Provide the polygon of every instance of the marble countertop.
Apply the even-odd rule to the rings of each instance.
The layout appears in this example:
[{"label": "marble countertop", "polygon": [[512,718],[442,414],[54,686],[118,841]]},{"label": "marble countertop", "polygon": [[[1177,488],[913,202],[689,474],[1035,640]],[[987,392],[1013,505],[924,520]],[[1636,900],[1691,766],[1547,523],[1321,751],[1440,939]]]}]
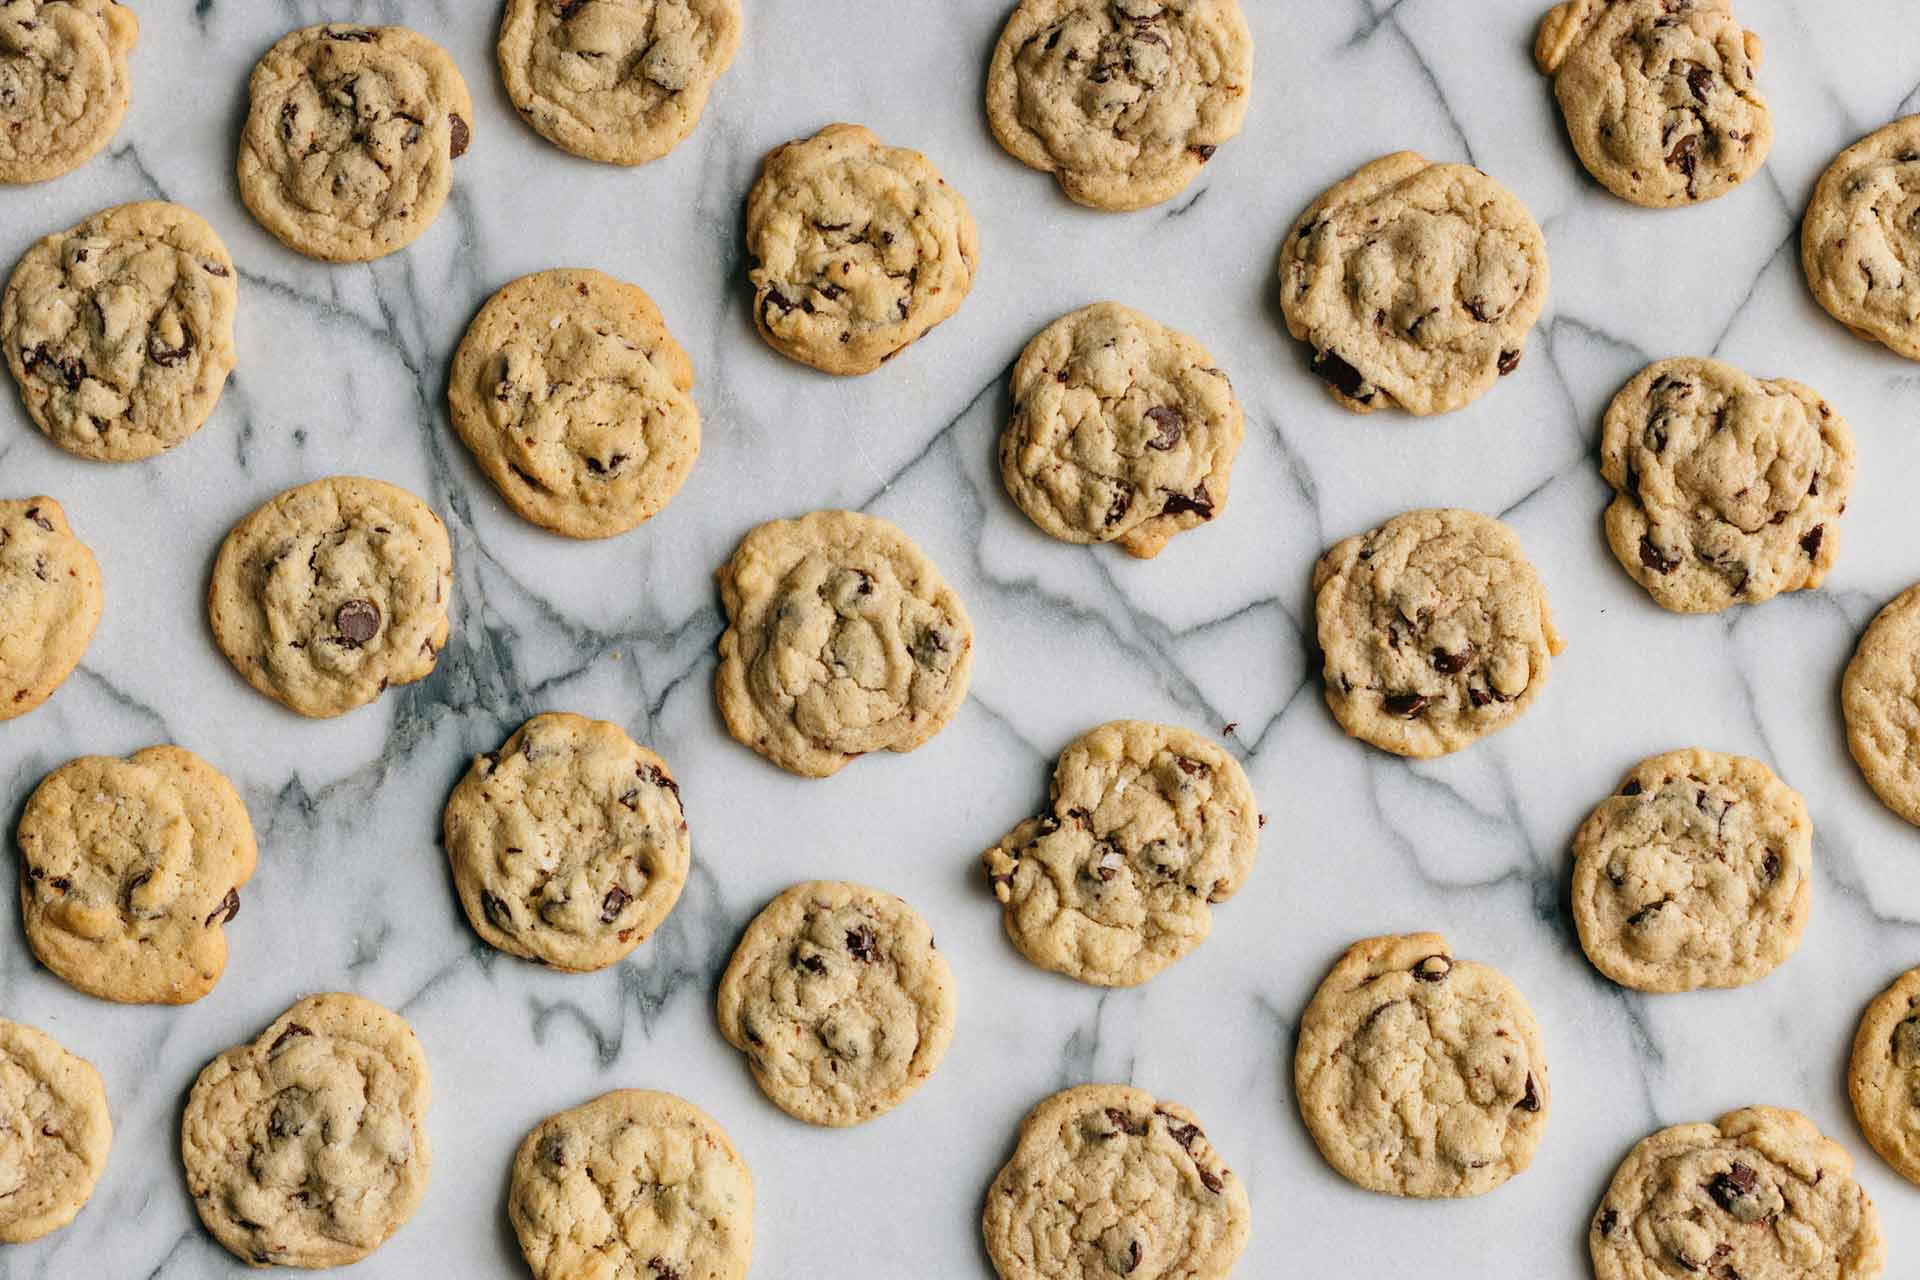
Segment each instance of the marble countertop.
[{"label": "marble countertop", "polygon": [[[996,147],[979,100],[1007,0],[750,0],[745,43],[694,138],[662,162],[627,171],[569,158],[516,120],[492,63],[497,5],[476,0],[141,0],[133,111],[108,152],[66,179],[0,192],[0,263],[105,204],[165,196],[208,216],[241,264],[240,366],[210,424],[159,460],[108,467],[66,457],[32,429],[10,387],[0,399],[0,491],[57,495],[104,566],[106,613],[82,668],[46,707],[0,728],[0,804],[8,830],[38,778],[67,757],[173,741],[204,755],[242,788],[262,844],[219,988],[185,1009],[110,1006],[75,993],[36,965],[17,926],[0,942],[0,1012],[43,1028],[102,1069],[116,1121],[110,1167],[78,1220],[35,1245],[0,1251],[0,1277],[203,1277],[245,1273],[199,1226],[176,1156],[180,1106],[199,1067],[311,990],[355,990],[406,1015],[434,1070],[434,1181],[419,1215],[354,1276],[522,1276],[504,1205],[511,1151],[538,1118],[617,1086],[667,1088],[710,1110],[745,1153],[758,1185],[757,1277],[990,1277],[977,1226],[982,1194],[1029,1105],[1070,1082],[1125,1080],[1191,1105],[1252,1193],[1254,1225],[1240,1276],[1584,1277],[1586,1221],[1620,1156],[1648,1130],[1760,1101],[1800,1108],[1854,1153],[1903,1276],[1920,1256],[1920,1195],[1870,1152],[1850,1113],[1841,1072],[1864,1001],[1920,957],[1920,834],[1878,805],[1847,757],[1837,703],[1840,671],[1872,613],[1920,574],[1910,477],[1920,473],[1920,368],[1849,335],[1811,302],[1798,268],[1798,215],[1819,172],[1845,143],[1916,106],[1920,39],[1909,0],[1737,0],[1769,48],[1761,82],[1778,124],[1771,164],[1733,195],[1690,211],[1642,212],[1606,194],[1580,170],[1529,48],[1543,0],[1246,0],[1258,61],[1249,123],[1183,198],[1130,216],[1084,212]],[[1346,415],[1325,396],[1280,322],[1273,281],[1279,237],[1312,195],[1365,160],[1399,147],[1482,166],[1521,195],[1549,236],[1554,292],[1520,370],[1471,408],[1439,419]],[[863,760],[828,782],[789,778],[726,736],[710,695],[720,611],[711,572],[758,521],[843,504],[903,523],[963,596],[978,628],[973,696],[946,731],[913,755]],[[1296,1019],[1335,955],[1357,936],[1431,928],[1516,981],[1542,1021],[1553,1075],[1553,1118],[1531,1171],[1476,1202],[1406,1203],[1353,1190],[1319,1160],[1289,1096]],[[1231,732],[1270,819],[1256,871],[1199,951],[1138,990],[1103,992],[1038,971],[1009,947],[975,856],[1043,800],[1052,756],[1083,728],[1124,715]],[[1704,618],[1664,614],[1617,567],[1601,538],[1597,424],[1611,393],[1651,358],[1706,353],[1818,387],[1854,424],[1862,467],[1827,587]],[[706,441],[691,480],[659,518],[624,538],[577,545],[511,515],[451,433],[443,403],[448,358],[479,303],[510,277],[555,265],[593,266],[646,287],[693,358]],[[611,718],[666,756],[683,782],[696,859],[685,895],[661,932],[619,966],[583,977],[548,973],[482,946],[460,915],[437,838],[443,800],[470,758],[546,708]],[[1603,980],[1582,957],[1567,908],[1568,846],[1579,820],[1635,759],[1686,744],[1761,756],[1807,797],[1817,828],[1813,914],[1801,952],[1764,982],[1732,992],[1642,997]],[[1538,704],[1510,730],[1448,759],[1410,764],[1346,739],[1319,697],[1307,576],[1322,546],[1411,506],[1466,505],[1510,520],[1542,572],[1568,646]],[[1059,313],[1110,296],[1202,338],[1233,377],[1249,419],[1226,513],[1149,563],[1046,540],[1005,497],[993,461],[1011,361]],[[212,643],[201,603],[213,554],[230,524],[283,487],[337,472],[377,475],[425,496],[452,530],[456,580],[453,635],[434,676],[337,721],[304,722],[244,686]],[[283,250],[242,209],[231,172],[250,65],[284,29],[325,19],[407,23],[446,45],[475,90],[475,137],[441,221],[407,251],[370,265],[328,267]],[[713,1024],[713,988],[743,924],[779,888],[821,876],[897,890],[930,917],[957,973],[961,1020],[945,1066],[905,1108],[851,1132],[807,1128],[768,1104]],[[836,381],[775,356],[752,332],[741,207],[765,149],[840,118],[929,153],[980,219],[983,269],[957,317],[873,376]]]}]

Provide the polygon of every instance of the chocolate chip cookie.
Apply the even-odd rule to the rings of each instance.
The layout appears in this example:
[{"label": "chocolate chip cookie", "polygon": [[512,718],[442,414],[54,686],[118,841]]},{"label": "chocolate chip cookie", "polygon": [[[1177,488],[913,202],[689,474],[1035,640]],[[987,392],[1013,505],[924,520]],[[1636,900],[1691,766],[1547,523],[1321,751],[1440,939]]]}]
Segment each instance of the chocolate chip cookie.
[{"label": "chocolate chip cookie", "polygon": [[318,718],[337,716],[372,701],[391,685],[413,682],[431,673],[447,638],[452,584],[450,543],[442,522],[417,497],[391,484],[359,477],[329,477],[283,492],[237,524],[222,545],[209,588],[209,614],[216,641],[242,676],[256,689],[302,715]]},{"label": "chocolate chip cookie", "polygon": [[1037,335],[1024,351],[1011,377],[1014,412],[999,441],[1002,478],[1011,497],[1041,530],[1073,544],[1116,542],[1135,557],[1152,558],[1175,534],[1211,521],[1226,504],[1232,465],[1244,435],[1244,416],[1227,377],[1201,343],[1119,303],[1103,302],[1063,316]]},{"label": "chocolate chip cookie", "polygon": [[1239,134],[1247,108],[1253,69],[1253,42],[1237,0],[1021,0],[998,41],[989,72],[986,100],[989,123],[1002,146],[1023,164],[1054,175],[1065,193],[1079,204],[1110,211],[1136,210],[1160,203],[1184,191],[1222,144]]},{"label": "chocolate chip cookie", "polygon": [[1843,677],[1842,704],[1850,751],[1865,780],[1888,808],[1909,822],[1920,826],[1920,587],[1919,583],[1902,593],[1880,611],[1861,639]]},{"label": "chocolate chip cookie", "polygon": [[113,0],[8,0],[0,6],[0,183],[19,184],[53,179],[77,168],[105,147],[121,125],[130,102],[129,54],[137,41],[140,27],[132,9]]},{"label": "chocolate chip cookie", "polygon": [[1545,238],[1524,205],[1493,178],[1467,165],[1433,163],[1412,152],[1398,152],[1371,162],[1320,195],[1293,226],[1281,254],[1281,302],[1289,333],[1312,347],[1312,367],[1339,404],[1360,414],[1391,406],[1419,415],[1448,412],[1474,401],[1520,364],[1528,334],[1544,307],[1550,283]]},{"label": "chocolate chip cookie", "polygon": [[90,1197],[107,1161],[112,1136],[107,1097],[100,1076],[91,1064],[67,1051],[48,1035],[26,1025],[0,1018],[0,1243],[19,1244],[33,1241],[71,1222]]},{"label": "chocolate chip cookie", "polygon": [[101,615],[102,596],[100,572],[91,551],[74,534],[59,503],[46,496],[0,501],[0,723],[24,714],[43,704],[79,664]]},{"label": "chocolate chip cookie", "polygon": [[1841,152],[1819,179],[1802,221],[1802,266],[1811,291],[1820,305],[1858,336],[1881,343],[1909,360],[1920,360],[1920,254],[1920,229],[1914,225],[1913,211],[1920,198],[1920,114],[1890,123]]},{"label": "chocolate chip cookie", "polygon": [[843,509],[770,522],[750,532],[717,577],[729,625],[720,638],[715,698],[732,735],[782,768],[805,777],[828,777],[862,754],[874,750],[911,751],[927,742],[951,719],[965,699],[971,672],[973,629],[963,605],[930,560],[891,521]]},{"label": "chocolate chip cookie", "polygon": [[762,336],[779,353],[833,375],[858,375],[871,372],[956,312],[970,290],[980,254],[977,227],[965,200],[921,153],[886,145],[864,127],[834,123],[808,139],[787,143],[766,155],[747,206],[747,248],[752,257],[753,317]]},{"label": "chocolate chip cookie", "polygon": [[341,1267],[369,1256],[412,1217],[427,1190],[432,1158],[424,1119],[431,1098],[428,1065],[419,1042],[403,1017],[351,993],[310,996],[292,1006],[253,1042],[232,1048],[209,1063],[192,1087],[182,1120],[181,1151],[189,1188],[204,1225],[224,1247],[253,1266]]},{"label": "chocolate chip cookie", "polygon": [[1920,1185],[1920,968],[1905,972],[1868,1004],[1859,1023],[1848,1072],[1849,1092],[1858,1122],[1874,1149],[1905,1179]]}]

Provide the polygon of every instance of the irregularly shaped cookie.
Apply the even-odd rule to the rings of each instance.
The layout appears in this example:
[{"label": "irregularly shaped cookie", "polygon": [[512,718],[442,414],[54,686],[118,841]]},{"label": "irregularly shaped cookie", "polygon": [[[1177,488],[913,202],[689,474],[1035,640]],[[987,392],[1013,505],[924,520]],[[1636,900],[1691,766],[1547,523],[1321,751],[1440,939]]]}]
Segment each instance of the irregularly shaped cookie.
[{"label": "irregularly shaped cookie", "polygon": [[477,315],[455,354],[448,390],[453,425],[504,498],[523,517],[551,531],[575,538],[607,537],[630,530],[655,515],[684,483],[700,450],[700,414],[690,395],[694,369],[652,300],[642,289],[589,269],[555,269],[520,278],[499,290]]},{"label": "irregularly shaped cookie", "polygon": [[17,1244],[33,1241],[71,1222],[90,1196],[106,1164],[111,1143],[111,1125],[105,1088],[95,1068],[31,1026],[0,1019],[0,1243]]},{"label": "irregularly shaped cookie", "polygon": [[496,948],[570,972],[589,972],[617,962],[650,936],[678,901],[690,866],[690,840],[677,783],[661,757],[635,743],[618,725],[562,713],[546,713],[528,720],[499,750],[478,756],[449,799],[444,816],[444,840],[461,902],[476,933]]},{"label": "irregularly shaped cookie", "polygon": [[1211,932],[1211,906],[1233,896],[1252,872],[1263,818],[1241,764],[1215,743],[1184,728],[1138,721],[1114,721],[1089,731],[1064,749],[1055,767],[1048,812],[1020,824],[982,857],[990,885],[1005,909],[1005,929],[1016,946],[1032,963],[1084,982],[1105,986],[1137,986],[1199,946]]},{"label": "irregularly shaped cookie", "polygon": [[789,772],[811,777],[829,777],[857,756],[873,750],[911,751],[933,738],[964,702],[970,677],[973,631],[965,609],[932,562],[890,521],[853,511],[824,511],[761,525],[749,533],[717,576],[729,626],[720,638],[716,690],[718,705],[732,735]]},{"label": "irregularly shaped cookie", "polygon": [[901,898],[849,883],[816,881],[797,884],[776,897],[748,926],[722,980],[718,1000],[718,1021],[727,1040],[746,1054],[761,1090],[787,1114],[814,1124],[840,1127],[871,1120],[905,1101],[938,1067],[952,1037],[956,1013],[953,975],[925,919]]},{"label": "irregularly shaped cookie", "polygon": [[713,85],[732,61],[740,40],[742,16],[739,0],[508,0],[499,32],[497,57],[504,84],[516,108],[538,133],[565,150],[590,160],[637,166],[664,156],[694,131]]},{"label": "irregularly shaped cookie", "polygon": [[1903,974],[1869,1003],[1862,1016],[1854,1042],[1848,1074],[1849,1091],[1858,1122],[1874,1149],[1903,1177],[1920,1185],[1920,971],[1919,967]]},{"label": "irregularly shaped cookie", "polygon": [[1637,1280],[1694,1275],[1745,1280],[1873,1280],[1884,1272],[1885,1248],[1874,1204],[1852,1176],[1852,1159],[1797,1111],[1750,1106],[1724,1115],[1715,1122],[1683,1124],[1663,1129],[1638,1142],[1619,1167],[1590,1227],[1589,1244],[1596,1280]]},{"label": "irregularly shaped cookie", "polygon": [[1722,196],[1758,171],[1766,159],[1774,136],[1770,112],[1754,83],[1763,56],[1761,40],[1734,20],[1730,0],[1567,0],[1547,12],[1538,31],[1534,58],[1541,71],[1550,76],[1574,147],[1585,167],[1607,188],[1628,201],[1653,208],[1686,205]]},{"label": "irregularly shaped cookie", "polygon": [[191,436],[208,419],[236,362],[233,325],[237,299],[233,262],[214,229],[192,210],[159,200],[105,209],[69,230],[43,238],[21,258],[0,301],[0,341],[34,423],[60,447],[82,457],[108,461],[135,461],[163,452]]},{"label": "irregularly shaped cookie", "polygon": [[76,668],[86,650],[102,610],[101,577],[93,554],[74,534],[59,503],[46,496],[0,502],[0,723],[24,714],[43,704]]},{"label": "irregularly shaped cookie", "polygon": [[767,154],[747,205],[747,247],[755,263],[749,275],[755,291],[753,317],[761,334],[779,353],[833,375],[868,374],[956,312],[970,290],[979,259],[978,230],[966,202],[921,153],[887,146],[864,127],[837,123],[804,140],[787,143]]},{"label": "irregularly shaped cookie", "polygon": [[1920,195],[1920,114],[1890,123],[1841,152],[1819,179],[1802,221],[1802,265],[1813,296],[1827,311],[1859,336],[1882,344],[1910,360],[1920,360],[1920,250],[1920,231],[1912,217]]},{"label": "irregularly shaped cookie", "polygon": [[1024,165],[1054,174],[1065,194],[1080,204],[1103,210],[1135,210],[1159,203],[1183,191],[1222,144],[1239,134],[1247,108],[1253,68],[1253,41],[1236,0],[1022,0],[1005,27],[993,54],[986,95],[988,119],[1001,145]]},{"label": "irregularly shaped cookie", "polygon": [[1884,607],[1864,633],[1846,670],[1842,688],[1842,703],[1850,750],[1861,774],[1886,806],[1909,822],[1920,826],[1920,587],[1917,583]]},{"label": "irregularly shaped cookie", "polygon": [[238,158],[239,193],[257,220],[286,246],[310,257],[336,262],[373,260],[405,247],[432,225],[451,189],[452,161],[469,149],[474,115],[467,87],[453,59],[434,42],[406,28],[329,24],[294,30],[275,44],[257,64],[249,82],[250,104]]},{"label": "irregularly shaped cookie", "polygon": [[1015,1152],[988,1189],[982,1225],[987,1250],[1000,1280],[1100,1280],[1114,1275],[1146,1280],[1225,1280],[1248,1241],[1251,1213],[1246,1187],[1226,1166],[1188,1109],[1129,1086],[1092,1084],[1071,1088],[1044,1099],[1024,1118]]},{"label": "irregularly shaped cookie", "polygon": [[1604,518],[1609,543],[1623,567],[1664,607],[1679,612],[1708,612],[1820,585],[1838,552],[1838,518],[1845,508],[1856,467],[1850,426],[1813,389],[1786,379],[1759,380],[1732,366],[1710,359],[1681,358],[1659,361],[1640,372],[1616,395],[1605,416],[1601,451],[1603,475],[1617,493]]},{"label": "irregularly shaped cookie", "polygon": [[1313,347],[1313,369],[1341,405],[1360,414],[1393,405],[1420,416],[1456,410],[1478,398],[1521,363],[1527,336],[1548,298],[1549,271],[1545,239],[1529,212],[1507,189],[1479,170],[1459,164],[1434,164],[1411,152],[1398,152],[1371,162],[1320,195],[1292,227],[1281,256],[1281,301],[1289,333]]},{"label": "irregularly shaped cookie", "polygon": [[1456,751],[1514,721],[1536,698],[1563,643],[1553,625],[1543,586],[1510,527],[1499,521],[1464,509],[1428,509],[1403,513],[1375,530],[1340,541],[1317,561],[1313,577],[1326,700],[1347,733],[1395,754],[1424,759]]},{"label": "irregularly shaped cookie", "polygon": [[1445,937],[1426,933],[1364,940],[1350,947],[1317,990],[1301,1021],[1295,1064],[1296,1097],[1304,1122],[1326,1160],[1341,1175],[1364,1189],[1405,1197],[1454,1198],[1488,1193],[1528,1167],[1546,1128],[1551,1098],[1540,1027],[1520,992],[1496,969],[1451,956]]},{"label": "irregularly shaped cookie", "polygon": [[1117,542],[1132,555],[1151,559],[1173,535],[1211,520],[1226,504],[1232,465],[1244,435],[1244,416],[1226,375],[1197,341],[1121,304],[1105,301],[1056,320],[1030,342],[1012,374],[1013,414],[999,441],[1002,476],[1010,496],[1037,525],[1051,536],[1073,543]]},{"label": "irregularly shaped cookie", "polygon": [[752,1253],[754,1192],[749,1170],[726,1134],[710,1116],[676,1095],[642,1090],[620,1090],[547,1118],[526,1135],[513,1163],[508,1214],[535,1280],[578,1280],[586,1276],[622,1280],[743,1280]]},{"label": "irregularly shaped cookie", "polygon": [[320,1268],[348,1265],[371,1254],[412,1217],[427,1190],[432,1160],[424,1118],[431,1098],[428,1066],[420,1044],[405,1019],[375,1003],[348,993],[310,996],[292,1006],[253,1042],[232,1048],[209,1063],[192,1087],[182,1120],[181,1147],[189,1188],[204,1225],[224,1247],[251,1264]]},{"label": "irregularly shaped cookie", "polygon": [[131,100],[128,56],[140,33],[134,10],[113,0],[7,0],[0,4],[0,183],[30,183],[58,177],[75,169],[103,149],[118,130]]}]

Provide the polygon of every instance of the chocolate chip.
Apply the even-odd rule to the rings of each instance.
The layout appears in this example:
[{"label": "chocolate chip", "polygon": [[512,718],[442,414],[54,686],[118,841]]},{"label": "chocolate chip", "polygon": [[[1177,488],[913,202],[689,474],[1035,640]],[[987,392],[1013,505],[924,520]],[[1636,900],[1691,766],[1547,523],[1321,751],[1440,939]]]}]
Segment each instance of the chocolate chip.
[{"label": "chocolate chip", "polygon": [[1131,1274],[1136,1270],[1141,1260],[1142,1254],[1140,1243],[1137,1239],[1129,1241],[1127,1255],[1118,1269],[1121,1274]]},{"label": "chocolate chip", "polygon": [[1416,717],[1429,705],[1430,699],[1425,695],[1415,692],[1403,692],[1385,696],[1384,707],[1389,714],[1409,719]]},{"label": "chocolate chip", "polygon": [[175,367],[185,360],[193,349],[193,337],[191,333],[183,331],[180,346],[171,348],[165,345],[157,330],[150,329],[147,337],[146,348],[149,360],[162,367]]},{"label": "chocolate chip", "polygon": [[1517,1104],[1517,1108],[1532,1113],[1540,1112],[1541,1104],[1534,1077],[1529,1073],[1526,1079],[1526,1086],[1524,1096]]},{"label": "chocolate chip", "polygon": [[871,928],[863,924],[845,933],[845,945],[854,958],[864,963],[873,963],[879,959],[878,940]]},{"label": "chocolate chip", "polygon": [[1120,850],[1110,842],[1103,842],[1103,851],[1093,864],[1092,869],[1094,875],[1104,883],[1112,881],[1124,867],[1125,859]]},{"label": "chocolate chip", "polygon": [[230,888],[223,900],[205,920],[204,927],[212,927],[217,919],[223,925],[229,923],[237,916],[241,903],[237,888]]},{"label": "chocolate chip", "polygon": [[1222,1179],[1210,1171],[1203,1168],[1198,1168],[1197,1172],[1204,1186],[1212,1193],[1219,1194],[1222,1190],[1224,1185]]},{"label": "chocolate chip", "polygon": [[675,780],[657,765],[642,765],[637,770],[638,775],[652,785],[668,790],[672,794],[677,808],[681,806],[680,790]]},{"label": "chocolate chip", "polygon": [[1436,983],[1445,980],[1450,974],[1452,963],[1448,956],[1435,954],[1422,959],[1412,967],[1411,974],[1415,979],[1423,982]]},{"label": "chocolate chip", "polygon": [[1111,527],[1125,517],[1132,503],[1133,493],[1132,487],[1124,482],[1117,482],[1115,494],[1109,505],[1105,518],[1106,526]]},{"label": "chocolate chip", "polygon": [[47,882],[53,889],[63,894],[68,893],[72,887],[71,879],[64,876],[54,876]]},{"label": "chocolate chip", "polygon": [[1679,567],[1679,559],[1666,557],[1654,543],[1649,535],[1642,535],[1639,546],[1639,557],[1643,566],[1662,574],[1669,574]]},{"label": "chocolate chip", "polygon": [[288,1043],[295,1038],[312,1036],[311,1030],[302,1024],[294,1023],[289,1023],[269,1047],[268,1052],[269,1057],[277,1056]]},{"label": "chocolate chip", "polygon": [[341,604],[336,612],[335,623],[341,642],[349,648],[357,648],[368,642],[378,633],[381,623],[381,611],[372,601],[354,599]]},{"label": "chocolate chip", "polygon": [[1195,487],[1192,495],[1169,493],[1162,509],[1161,515],[1196,514],[1204,520],[1212,519],[1214,512],[1213,501],[1203,482]]},{"label": "chocolate chip", "polygon": [[1432,665],[1442,674],[1456,674],[1465,669],[1476,655],[1476,647],[1470,642],[1461,651],[1450,653],[1437,647],[1432,654]]},{"label": "chocolate chip", "polygon": [[558,1132],[549,1134],[542,1145],[542,1155],[548,1162],[556,1167],[565,1168],[567,1164],[564,1135]]},{"label": "chocolate chip", "polygon": [[77,390],[86,377],[85,367],[78,358],[73,356],[55,357],[43,342],[25,357],[24,363],[27,369],[50,381],[58,380],[70,391]]},{"label": "chocolate chip", "polygon": [[1134,1136],[1143,1136],[1148,1132],[1149,1122],[1146,1118],[1136,1118],[1119,1108],[1107,1108],[1105,1112],[1106,1117],[1121,1132]]},{"label": "chocolate chip", "polygon": [[770,307],[777,307],[784,312],[789,312],[795,309],[795,304],[777,289],[769,287],[764,304]]},{"label": "chocolate chip", "polygon": [[1804,552],[1811,558],[1817,558],[1824,539],[1824,525],[1817,525],[1800,539],[1800,545]]},{"label": "chocolate chip", "polygon": [[604,463],[593,457],[588,457],[585,461],[586,468],[592,475],[601,476],[610,474],[618,470],[628,460],[628,455],[620,452],[614,452]]},{"label": "chocolate chip", "polygon": [[512,933],[515,927],[510,908],[504,900],[493,894],[483,892],[482,897],[483,911],[490,923],[503,932]]},{"label": "chocolate chip", "polygon": [[1160,406],[1148,410],[1144,416],[1157,427],[1157,435],[1146,443],[1148,448],[1159,451],[1169,451],[1177,445],[1184,435],[1185,425],[1183,415],[1177,410],[1170,407]]},{"label": "chocolate chip", "polygon": [[1312,372],[1346,396],[1363,403],[1370,402],[1376,393],[1358,369],[1332,349],[1317,352],[1311,366]]},{"label": "chocolate chip", "polygon": [[337,41],[346,42],[369,43],[373,42],[375,38],[372,32],[362,29],[330,29],[326,32],[327,38]]},{"label": "chocolate chip", "polygon": [[1523,353],[1516,349],[1502,350],[1497,359],[1497,371],[1500,376],[1505,376],[1510,374],[1518,368],[1521,362]]},{"label": "chocolate chip", "polygon": [[1699,135],[1690,133],[1681,138],[1673,147],[1667,156],[1665,162],[1668,167],[1675,169],[1690,179],[1695,175],[1698,159]]},{"label": "chocolate chip", "polygon": [[1701,103],[1705,103],[1713,81],[1713,74],[1705,67],[1697,63],[1692,65],[1686,74],[1687,85],[1694,97]]},{"label": "chocolate chip", "polygon": [[1189,145],[1188,150],[1198,158],[1202,164],[1207,163],[1216,154],[1217,146],[1205,144]]},{"label": "chocolate chip", "polygon": [[228,278],[231,273],[225,266],[217,263],[203,263],[202,268],[209,274],[219,278]]},{"label": "chocolate chip", "polygon": [[1596,1230],[1603,1237],[1611,1233],[1618,1221],[1617,1211],[1609,1207],[1602,1210],[1596,1223]]},{"label": "chocolate chip", "polygon": [[1757,1175],[1753,1169],[1741,1162],[1733,1161],[1728,1170],[1717,1175],[1707,1184],[1706,1191],[1723,1210],[1733,1212],[1735,1202],[1750,1196],[1757,1184]]},{"label": "chocolate chip", "polygon": [[52,532],[54,528],[52,522],[41,513],[41,509],[36,506],[27,509],[25,515],[28,520],[44,531]]},{"label": "chocolate chip", "polygon": [[656,1256],[649,1260],[648,1267],[654,1274],[657,1280],[683,1280],[683,1276],[681,1271]]},{"label": "chocolate chip", "polygon": [[1770,881],[1777,878],[1781,864],[1780,859],[1777,853],[1769,851],[1763,861],[1763,871],[1766,878]]},{"label": "chocolate chip", "polygon": [[813,954],[808,954],[797,959],[797,965],[816,975],[824,974],[826,970],[825,962],[820,956]]},{"label": "chocolate chip", "polygon": [[632,896],[619,885],[613,885],[603,899],[601,919],[604,924],[612,924],[631,901]]},{"label": "chocolate chip", "polygon": [[1197,1125],[1176,1121],[1169,1117],[1168,1122],[1168,1135],[1184,1149],[1190,1152],[1194,1141],[1203,1135]]},{"label": "chocolate chip", "polygon": [[1653,917],[1667,905],[1668,900],[1663,898],[1647,905],[1636,912],[1627,919],[1626,924],[1630,927],[1637,927]]},{"label": "chocolate chip", "polygon": [[1620,795],[1627,797],[1638,796],[1645,790],[1640,782],[1635,780],[1627,783],[1621,788]]},{"label": "chocolate chip", "polygon": [[449,119],[450,143],[450,158],[458,158],[468,150],[471,136],[470,129],[464,118],[456,113],[452,113]]}]

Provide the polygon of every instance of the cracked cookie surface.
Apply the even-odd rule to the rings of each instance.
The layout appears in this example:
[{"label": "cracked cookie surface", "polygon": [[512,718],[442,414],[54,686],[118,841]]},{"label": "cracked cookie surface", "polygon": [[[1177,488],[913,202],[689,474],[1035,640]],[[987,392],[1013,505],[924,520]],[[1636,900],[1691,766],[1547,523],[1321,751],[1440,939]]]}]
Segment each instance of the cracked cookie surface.
[{"label": "cracked cookie surface", "polygon": [[1848,1069],[1849,1093],[1858,1122],[1872,1146],[1903,1178],[1920,1185],[1920,968],[1905,972],[1867,1005],[1858,1026]]},{"label": "cracked cookie surface", "polygon": [[1815,299],[1833,316],[1859,336],[1880,343],[1910,360],[1920,360],[1920,228],[1914,221],[1920,207],[1920,114],[1890,123],[1842,151],[1819,179],[1802,221],[1802,268]]},{"label": "cracked cookie surface", "polygon": [[19,1244],[33,1241],[71,1222],[87,1201],[107,1163],[112,1135],[106,1092],[96,1069],[38,1029],[0,1018],[0,1243]]},{"label": "cracked cookie surface", "polygon": [[73,171],[104,148],[118,130],[130,103],[128,56],[138,39],[139,25],[133,10],[112,0],[7,0],[0,4],[0,183],[15,184],[44,181]]},{"label": "cracked cookie surface", "polygon": [[79,665],[102,613],[101,574],[92,552],[75,535],[60,504],[47,496],[0,501],[0,723],[24,714],[43,704]]},{"label": "cracked cookie surface", "polygon": [[1842,687],[1842,706],[1851,754],[1866,781],[1888,808],[1909,822],[1920,826],[1920,585],[1914,585],[1883,608],[1865,631],[1845,672]]}]

